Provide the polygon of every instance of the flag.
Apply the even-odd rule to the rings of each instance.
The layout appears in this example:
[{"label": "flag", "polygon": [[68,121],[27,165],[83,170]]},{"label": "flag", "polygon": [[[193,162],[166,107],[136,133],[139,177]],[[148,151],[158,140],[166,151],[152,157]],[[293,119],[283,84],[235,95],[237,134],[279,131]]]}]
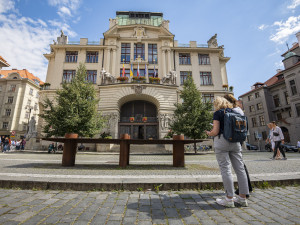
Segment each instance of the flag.
[{"label": "flag", "polygon": [[138,78],[140,73],[139,68],[139,64],[138,62],[137,72],[137,76]]},{"label": "flag", "polygon": [[131,63],[130,73],[130,77],[133,77],[133,68]]},{"label": "flag", "polygon": [[154,77],[156,77],[156,73],[155,66],[154,64]]},{"label": "flag", "polygon": [[123,66],[122,77],[125,77],[125,72],[124,59],[123,60]]}]

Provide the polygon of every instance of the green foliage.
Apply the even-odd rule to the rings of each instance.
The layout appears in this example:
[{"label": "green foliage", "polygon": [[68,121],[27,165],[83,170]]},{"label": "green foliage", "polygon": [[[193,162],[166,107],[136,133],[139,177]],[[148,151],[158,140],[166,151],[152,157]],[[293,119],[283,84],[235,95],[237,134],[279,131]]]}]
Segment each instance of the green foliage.
[{"label": "green foliage", "polygon": [[160,185],[154,185],[155,192],[159,192],[161,187],[164,185],[162,184],[158,184]]},{"label": "green foliage", "polygon": [[184,102],[175,104],[176,108],[174,115],[174,121],[171,125],[171,129],[177,134],[183,134],[188,137],[194,139],[200,139],[206,137],[205,130],[211,129],[212,114],[211,109],[212,111],[212,103],[203,103],[201,93],[197,89],[192,77],[190,75],[184,83],[183,90],[180,95],[180,96],[183,101]]},{"label": "green foliage", "polygon": [[86,68],[84,64],[80,63],[75,77],[73,78],[71,83],[62,83],[62,89],[56,90],[56,96],[54,101],[52,101],[47,98],[43,103],[44,111],[40,116],[45,120],[46,124],[43,128],[43,131],[47,137],[56,136],[63,136],[67,133],[76,133],[80,136],[85,137],[92,137],[102,129],[105,121],[102,116],[102,115],[97,112],[97,105],[99,101],[97,98],[95,89],[93,85],[86,81]]}]

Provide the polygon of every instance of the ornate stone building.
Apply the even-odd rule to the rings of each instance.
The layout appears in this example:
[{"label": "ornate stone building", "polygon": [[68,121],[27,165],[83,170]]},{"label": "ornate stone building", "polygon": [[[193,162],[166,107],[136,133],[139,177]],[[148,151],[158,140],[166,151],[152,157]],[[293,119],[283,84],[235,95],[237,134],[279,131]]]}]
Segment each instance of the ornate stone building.
[{"label": "ornate stone building", "polygon": [[189,44],[179,44],[174,38],[174,34],[169,31],[169,21],[164,19],[162,13],[142,12],[116,12],[116,18],[109,20],[109,28],[99,42],[92,42],[85,38],[81,38],[79,42],[70,42],[63,31],[57,41],[50,45],[51,52],[45,55],[49,62],[45,90],[40,91],[42,96],[53,97],[56,90],[61,87],[62,82],[69,82],[75,74],[80,62],[84,62],[87,68],[87,79],[94,83],[100,98],[99,109],[108,119],[107,130],[115,139],[125,132],[131,134],[132,138],[144,139],[155,138],[163,138],[169,129],[169,125],[173,118],[174,104],[179,101],[179,93],[185,79],[189,76],[193,76],[195,83],[206,101],[212,101],[214,96],[228,94],[228,85],[226,65],[230,58],[224,56],[224,47],[217,44],[217,35],[213,36],[206,44],[201,45],[191,40]]}]

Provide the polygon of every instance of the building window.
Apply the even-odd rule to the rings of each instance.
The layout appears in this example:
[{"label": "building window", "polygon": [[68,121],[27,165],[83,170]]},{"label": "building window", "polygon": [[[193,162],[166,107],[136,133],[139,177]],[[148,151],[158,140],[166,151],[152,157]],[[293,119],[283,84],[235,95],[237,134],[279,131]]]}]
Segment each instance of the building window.
[{"label": "building window", "polygon": [[250,112],[254,112],[255,110],[254,105],[250,105],[252,106],[249,106],[249,110]]},{"label": "building window", "polygon": [[209,65],[210,63],[210,59],[208,54],[198,54],[199,65]]},{"label": "building window", "polygon": [[285,100],[287,105],[291,104],[290,103],[290,101],[287,90],[285,93],[284,91]]},{"label": "building window", "polygon": [[203,102],[208,103],[213,103],[214,99],[214,94],[203,94],[202,96]]},{"label": "building window", "polygon": [[122,43],[121,46],[121,63],[130,63],[130,54],[131,44],[129,43]]},{"label": "building window", "polygon": [[[145,76],[145,69],[139,69],[139,76]],[[133,76],[137,76],[137,69],[134,69],[133,74]]]},{"label": "building window", "polygon": [[30,106],[31,104],[31,100],[29,100],[28,99],[27,106]]},{"label": "building window", "polygon": [[11,109],[6,109],[5,112],[5,116],[10,116],[11,114]]},{"label": "building window", "polygon": [[191,63],[190,54],[188,53],[179,53],[179,64],[184,65],[190,65]]},{"label": "building window", "polygon": [[[125,69],[125,77],[130,77],[130,69]],[[121,68],[120,71],[120,77],[124,76],[123,75],[123,68]]]},{"label": "building window", "polygon": [[274,95],[273,98],[275,107],[280,107],[281,106],[279,96],[278,94]]},{"label": "building window", "polygon": [[183,85],[185,80],[188,80],[186,79],[190,76],[192,76],[192,72],[188,71],[180,71],[180,84]]},{"label": "building window", "polygon": [[263,107],[262,103],[258,103],[257,106],[257,110],[261,110]]},{"label": "building window", "polygon": [[282,114],[280,112],[276,114],[277,118],[277,120],[281,120],[282,118]]},{"label": "building window", "polygon": [[256,127],[257,126],[256,119],[254,116],[251,120],[252,120],[252,127]]},{"label": "building window", "polygon": [[66,53],[66,57],[65,62],[70,62],[72,63],[77,62],[78,55],[78,51],[67,51]]},{"label": "building window", "polygon": [[211,72],[200,72],[200,85],[213,85],[212,81],[212,77]]},{"label": "building window", "polygon": [[297,94],[297,90],[295,82],[295,80],[292,80],[288,83],[290,83],[290,86],[292,95],[296,95]]},{"label": "building window", "polygon": [[154,69],[149,69],[148,72],[148,77],[158,77],[158,71],[156,68],[154,73]]},{"label": "building window", "polygon": [[33,89],[31,87],[29,93],[31,95],[33,95]]},{"label": "building window", "polygon": [[134,46],[134,60],[136,60],[136,58],[141,57],[144,61],[145,59],[145,45],[143,44],[139,44],[135,43]]},{"label": "building window", "polygon": [[75,76],[76,72],[76,70],[64,70],[63,73],[63,82],[70,83]]},{"label": "building window", "polygon": [[94,84],[96,84],[97,76],[97,70],[87,70],[87,76],[86,80]]},{"label": "building window", "polygon": [[86,55],[86,63],[98,63],[98,52],[87,52]]},{"label": "building window", "polygon": [[9,98],[8,96],[8,100],[7,103],[12,104],[13,102],[14,97],[10,96]]},{"label": "building window", "polygon": [[300,117],[300,103],[296,104],[295,105],[297,115],[297,117]]},{"label": "building window", "polygon": [[255,94],[255,98],[259,98],[260,96],[259,92],[256,92]]},{"label": "building window", "polygon": [[11,92],[15,92],[16,90],[16,85],[10,85],[9,91]]},{"label": "building window", "polygon": [[148,44],[148,60],[149,64],[157,64],[157,44]]},{"label": "building window", "polygon": [[265,123],[264,116],[259,116],[260,125],[263,126],[265,126]]},{"label": "building window", "polygon": [[249,101],[253,100],[253,96],[251,95],[248,96],[248,101]]},{"label": "building window", "polygon": [[5,129],[9,128],[8,127],[8,122],[3,122],[2,128]]}]

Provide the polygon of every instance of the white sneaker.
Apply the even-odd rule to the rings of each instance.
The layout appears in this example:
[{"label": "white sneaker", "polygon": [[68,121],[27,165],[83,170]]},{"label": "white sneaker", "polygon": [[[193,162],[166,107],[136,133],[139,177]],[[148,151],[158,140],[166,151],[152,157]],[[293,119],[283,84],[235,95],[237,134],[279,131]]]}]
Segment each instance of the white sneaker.
[{"label": "white sneaker", "polygon": [[245,199],[240,197],[241,196],[236,196],[238,197],[233,197],[233,201],[243,207],[248,207],[248,203],[246,197]]},{"label": "white sneaker", "polygon": [[233,200],[227,200],[226,197],[222,199],[218,198],[216,199],[216,203],[225,207],[227,207],[231,208],[235,207]]}]

